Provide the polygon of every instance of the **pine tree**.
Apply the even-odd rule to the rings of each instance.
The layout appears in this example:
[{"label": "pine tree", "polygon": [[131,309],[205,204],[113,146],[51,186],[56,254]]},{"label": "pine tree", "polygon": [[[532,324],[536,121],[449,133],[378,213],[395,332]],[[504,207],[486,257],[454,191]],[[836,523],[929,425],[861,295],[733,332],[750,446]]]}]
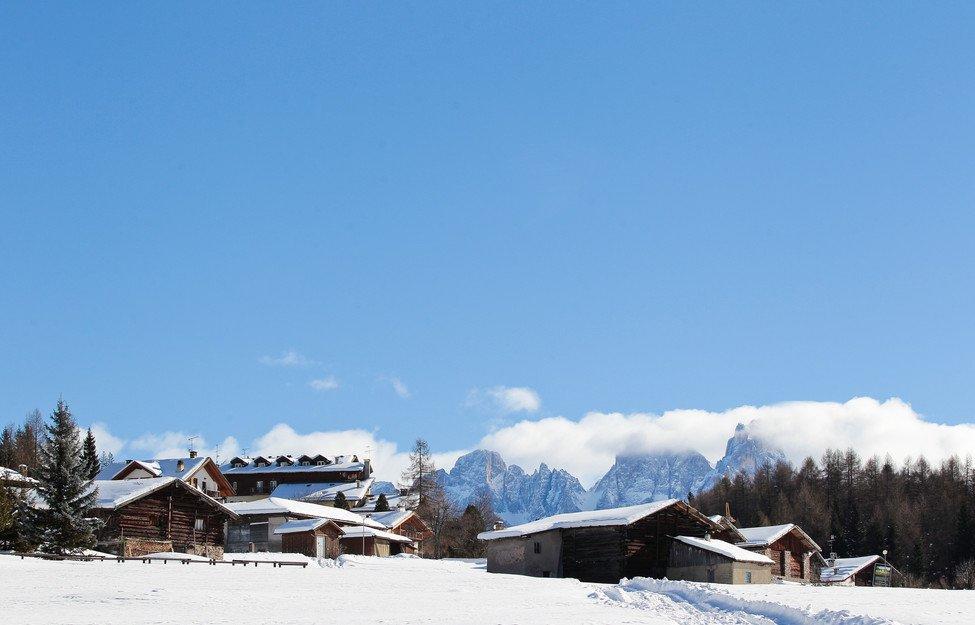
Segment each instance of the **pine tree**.
[{"label": "pine tree", "polygon": [[7,425],[0,435],[0,466],[16,469],[15,462],[15,457],[16,453],[14,443],[14,425]]},{"label": "pine tree", "polygon": [[66,403],[60,398],[46,430],[40,452],[41,463],[36,476],[39,482],[37,492],[44,505],[38,508],[35,528],[38,532],[42,548],[58,553],[68,552],[93,546],[96,521],[87,517],[96,500],[96,493],[82,463],[82,446],[76,424]]},{"label": "pine tree", "polygon": [[90,427],[83,442],[82,455],[82,471],[84,476],[88,479],[95,479],[101,469],[101,465],[97,451],[95,439]]},{"label": "pine tree", "polygon": [[385,493],[381,493],[378,497],[375,506],[375,512],[385,512],[390,510],[389,504]]},{"label": "pine tree", "polygon": [[15,530],[15,501],[14,488],[8,485],[6,479],[0,479],[0,548],[8,549],[12,546]]},{"label": "pine tree", "polygon": [[349,505],[344,493],[340,491],[336,495],[334,502],[334,507],[347,510],[349,509]]}]

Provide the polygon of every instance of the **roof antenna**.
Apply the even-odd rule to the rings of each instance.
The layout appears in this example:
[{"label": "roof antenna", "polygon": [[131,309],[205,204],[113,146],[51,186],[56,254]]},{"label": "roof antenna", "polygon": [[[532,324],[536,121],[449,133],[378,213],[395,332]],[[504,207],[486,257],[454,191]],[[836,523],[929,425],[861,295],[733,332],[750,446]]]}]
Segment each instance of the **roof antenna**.
[{"label": "roof antenna", "polygon": [[194,459],[197,455],[194,442],[198,437],[199,436],[194,436],[196,435],[188,437],[189,449],[189,457]]}]

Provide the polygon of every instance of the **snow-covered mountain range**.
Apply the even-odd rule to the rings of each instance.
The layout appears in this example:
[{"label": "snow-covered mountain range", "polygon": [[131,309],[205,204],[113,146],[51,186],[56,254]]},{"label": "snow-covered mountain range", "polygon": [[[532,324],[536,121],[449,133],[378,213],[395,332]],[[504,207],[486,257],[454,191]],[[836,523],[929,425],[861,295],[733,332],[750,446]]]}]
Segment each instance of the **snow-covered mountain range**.
[{"label": "snow-covered mountain range", "polygon": [[456,505],[465,506],[483,497],[490,497],[495,512],[509,523],[519,523],[558,513],[631,505],[669,498],[684,498],[714,485],[724,476],[733,477],[740,472],[751,475],[766,462],[773,464],[786,459],[784,453],[749,433],[746,426],[739,424],[727,444],[725,454],[713,468],[706,458],[696,451],[662,452],[617,457],[612,467],[588,491],[574,475],[562,469],[550,469],[544,462],[530,474],[517,465],[507,465],[499,453],[487,450],[476,450],[460,457],[449,471],[437,470],[436,477]]}]

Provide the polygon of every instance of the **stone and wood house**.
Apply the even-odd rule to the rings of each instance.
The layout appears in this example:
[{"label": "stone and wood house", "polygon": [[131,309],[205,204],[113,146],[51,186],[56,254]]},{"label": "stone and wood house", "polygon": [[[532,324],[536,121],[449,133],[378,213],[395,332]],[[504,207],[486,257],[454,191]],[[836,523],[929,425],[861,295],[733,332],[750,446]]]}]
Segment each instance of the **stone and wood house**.
[{"label": "stone and wood house", "polygon": [[744,528],[738,528],[738,532],[743,536],[744,540],[737,543],[739,547],[769,557],[773,562],[771,573],[773,577],[791,581],[814,582],[819,580],[820,571],[824,564],[819,545],[797,525],[791,523],[772,526]]},{"label": "stone and wood house", "polygon": [[763,584],[770,583],[772,579],[771,572],[773,561],[767,556],[747,550],[709,535],[704,538],[677,536],[671,544],[667,572],[667,579],[729,584]]},{"label": "stone and wood house", "polygon": [[481,533],[478,537],[486,542],[489,572],[518,574],[542,577],[567,577],[589,582],[617,583],[623,577],[645,576],[661,578],[667,576],[672,544],[678,535],[702,539],[719,528],[714,522],[683,501],[672,499],[620,508],[561,514],[516,526]]},{"label": "stone and wood house", "polygon": [[332,505],[338,493],[342,493],[351,508],[363,505],[368,499],[373,482],[371,462],[367,459],[361,460],[356,456],[339,456],[329,457],[321,454],[296,456],[289,455],[269,456],[237,456],[219,468],[229,481],[235,493],[231,501],[247,501],[272,497],[297,500],[325,505]]},{"label": "stone and wood house", "polygon": [[234,493],[232,486],[212,459],[206,456],[200,456],[194,451],[190,451],[188,457],[168,459],[144,460],[129,460],[107,464],[102,467],[96,480],[126,480],[165,477],[174,477],[183,481],[211,497],[222,499],[230,498]]}]

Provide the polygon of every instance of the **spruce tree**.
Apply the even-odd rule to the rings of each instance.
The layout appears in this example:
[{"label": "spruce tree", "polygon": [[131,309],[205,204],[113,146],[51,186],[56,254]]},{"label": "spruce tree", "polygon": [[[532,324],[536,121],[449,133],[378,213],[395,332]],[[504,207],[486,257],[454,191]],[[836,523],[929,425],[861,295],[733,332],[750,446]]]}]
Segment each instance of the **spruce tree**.
[{"label": "spruce tree", "polygon": [[101,465],[97,451],[95,439],[90,427],[83,442],[82,453],[82,459],[83,475],[88,479],[95,479],[101,469]]},{"label": "spruce tree", "polygon": [[349,509],[349,505],[346,498],[344,494],[340,490],[337,494],[334,501],[334,507],[347,510]]},{"label": "spruce tree", "polygon": [[390,510],[389,504],[385,493],[381,493],[378,497],[375,506],[375,512],[385,512]]},{"label": "spruce tree", "polygon": [[96,500],[96,492],[82,462],[82,446],[76,424],[66,403],[60,398],[47,426],[40,452],[40,466],[36,476],[39,482],[37,492],[43,505],[38,507],[35,528],[39,533],[41,548],[57,553],[69,552],[93,546],[96,521],[87,517]]}]

